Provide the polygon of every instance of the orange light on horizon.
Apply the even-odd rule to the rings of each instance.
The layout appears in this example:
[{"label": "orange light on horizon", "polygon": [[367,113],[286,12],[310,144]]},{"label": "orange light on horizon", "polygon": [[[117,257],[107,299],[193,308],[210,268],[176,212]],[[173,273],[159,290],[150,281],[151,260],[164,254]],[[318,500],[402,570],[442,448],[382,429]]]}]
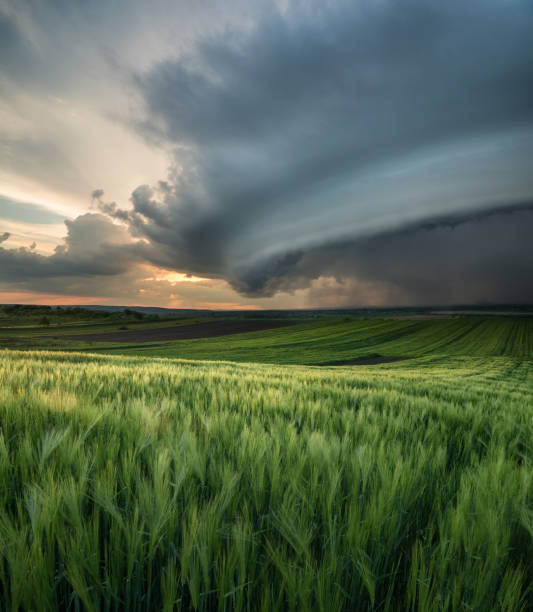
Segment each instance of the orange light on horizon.
[{"label": "orange light on horizon", "polygon": [[86,305],[105,304],[109,302],[109,298],[97,297],[92,298],[85,296],[68,296],[60,294],[54,294],[26,291],[10,292],[0,291],[0,303],[7,304],[20,304],[43,305]]},{"label": "orange light on horizon", "polygon": [[195,305],[194,308],[198,309],[217,310],[263,310],[264,308],[258,305],[252,304],[236,304],[232,302],[202,302]]},{"label": "orange light on horizon", "polygon": [[194,283],[199,282],[203,282],[211,280],[207,278],[166,270],[157,269],[154,275],[145,279],[145,280],[150,281],[165,281],[171,283],[192,282]]},{"label": "orange light on horizon", "polygon": [[143,304],[138,302],[129,304],[115,298],[103,297],[72,296],[26,291],[10,292],[0,291],[0,304],[16,304],[62,306],[106,305],[110,306],[139,307],[157,307],[175,309],[224,310],[264,310],[261,306],[250,304],[238,304],[231,302],[218,302],[214,301],[206,302],[194,302],[190,304],[184,304],[182,300],[175,300],[168,301],[162,300],[158,303]]}]

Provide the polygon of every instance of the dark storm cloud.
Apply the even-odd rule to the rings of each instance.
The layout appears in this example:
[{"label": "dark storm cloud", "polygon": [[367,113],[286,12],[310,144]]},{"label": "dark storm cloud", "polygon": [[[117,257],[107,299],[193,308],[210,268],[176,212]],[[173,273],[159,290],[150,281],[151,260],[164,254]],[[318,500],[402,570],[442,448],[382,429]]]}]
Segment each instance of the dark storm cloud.
[{"label": "dark storm cloud", "polygon": [[[219,30],[131,77],[146,111],[134,127],[153,142],[165,142],[175,153],[168,179],[153,186],[140,185],[132,191],[130,208],[105,199],[102,188],[92,191],[93,204],[103,215],[88,215],[72,221],[65,246],[47,259],[26,250],[0,249],[0,277],[37,273],[56,278],[75,274],[116,275],[142,261],[181,272],[226,280],[243,295],[265,296],[306,287],[320,276],[382,283],[389,300],[405,303],[495,300],[531,300],[532,258],[527,238],[532,229],[529,205],[514,204],[533,199],[533,11],[530,0],[449,0],[348,1],[292,3],[281,13],[272,9],[254,14],[254,24]],[[108,231],[105,241],[94,238]]]},{"label": "dark storm cloud", "polygon": [[243,274],[245,285],[248,291],[271,294],[306,287],[311,279],[327,276],[335,277],[339,283],[337,290],[343,294],[343,306],[353,306],[365,301],[365,295],[358,293],[357,285],[349,292],[343,289],[344,282],[354,278],[363,283],[370,282],[378,283],[387,296],[387,302],[397,304],[451,304],[477,302],[514,303],[533,301],[533,249],[530,244],[533,233],[533,202],[527,202],[500,208],[432,219],[420,224],[404,227],[396,231],[364,238],[358,241],[341,243],[289,254],[278,260],[271,260],[265,269],[255,268]]},{"label": "dark storm cloud", "polygon": [[[531,117],[533,101],[531,28],[533,15],[529,2],[445,2],[406,0],[399,2],[342,2],[327,10],[312,12],[295,22],[278,16],[259,24],[250,34],[240,36],[235,33],[200,44],[194,57],[161,63],[139,79],[152,116],[163,121],[166,136],[178,142],[206,145],[248,143],[255,149],[263,138],[289,151],[298,150],[299,163],[306,152],[299,147],[319,136],[326,138],[312,157],[329,158],[333,150],[347,165],[385,155],[456,132],[473,131],[487,124],[518,122]],[[338,168],[339,159],[334,159],[333,168]]]},{"label": "dark storm cloud", "polygon": [[[199,44],[192,55],[162,62],[137,78],[149,115],[142,126],[177,145],[177,178],[163,189],[138,188],[133,195],[132,228],[152,244],[154,257],[190,272],[223,276],[242,292],[256,295],[272,293],[280,267],[293,267],[295,246],[301,252],[395,230],[406,222],[416,224],[443,214],[460,214],[472,208],[493,208],[533,194],[532,164],[533,96],[533,13],[529,2],[447,2],[404,0],[400,2],[335,3],[321,10],[314,5],[304,13],[271,16],[246,33],[231,32]],[[473,235],[470,249],[478,248]]]}]

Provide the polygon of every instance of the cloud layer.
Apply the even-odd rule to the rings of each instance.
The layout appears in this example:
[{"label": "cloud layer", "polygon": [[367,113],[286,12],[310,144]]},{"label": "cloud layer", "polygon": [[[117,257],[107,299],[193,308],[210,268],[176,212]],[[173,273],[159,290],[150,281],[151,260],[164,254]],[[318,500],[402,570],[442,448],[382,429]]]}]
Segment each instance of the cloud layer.
[{"label": "cloud layer", "polygon": [[[264,9],[221,30],[213,29],[177,51],[160,52],[142,71],[127,67],[125,78],[141,101],[125,121],[137,134],[173,153],[169,175],[153,185],[134,188],[128,205],[107,201],[103,189],[93,191],[93,204],[100,211],[69,221],[66,243],[48,258],[26,250],[0,249],[0,281],[11,282],[38,273],[46,277],[126,275],[142,264],[225,281],[248,300],[305,290],[322,306],[327,292],[332,305],[355,305],[373,300],[382,303],[450,303],[487,301],[508,302],[532,301],[533,258],[531,246],[533,186],[533,10],[529,1],[390,0],[328,3],[291,3],[283,10]],[[16,33],[0,21],[13,43]]]}]

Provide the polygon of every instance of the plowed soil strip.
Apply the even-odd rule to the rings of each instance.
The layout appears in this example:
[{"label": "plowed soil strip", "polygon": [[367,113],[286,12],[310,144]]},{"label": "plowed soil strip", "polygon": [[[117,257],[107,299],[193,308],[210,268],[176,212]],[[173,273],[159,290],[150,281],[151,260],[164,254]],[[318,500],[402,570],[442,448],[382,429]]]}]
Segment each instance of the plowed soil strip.
[{"label": "plowed soil strip", "polygon": [[302,321],[270,321],[252,320],[250,321],[220,321],[159,328],[130,330],[96,334],[82,334],[61,336],[65,339],[87,342],[126,343],[133,343],[152,342],[206,338],[266,330],[293,325]]},{"label": "plowed soil strip", "polygon": [[355,366],[374,365],[397,362],[409,359],[409,357],[393,356],[379,356],[371,358],[358,360],[345,362],[341,363],[329,364],[335,366]]}]

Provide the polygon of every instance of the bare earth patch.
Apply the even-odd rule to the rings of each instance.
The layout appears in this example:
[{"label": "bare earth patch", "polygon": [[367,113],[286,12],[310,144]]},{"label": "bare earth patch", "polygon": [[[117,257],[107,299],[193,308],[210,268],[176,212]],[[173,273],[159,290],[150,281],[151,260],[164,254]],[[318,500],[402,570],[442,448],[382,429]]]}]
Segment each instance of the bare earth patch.
[{"label": "bare earth patch", "polygon": [[387,363],[391,363],[404,360],[409,359],[409,357],[393,356],[377,356],[372,358],[350,361],[345,362],[341,363],[331,364],[328,365],[341,366],[355,366],[374,365]]},{"label": "bare earth patch", "polygon": [[252,320],[248,321],[220,321],[150,329],[143,329],[92,334],[83,334],[62,336],[62,338],[86,342],[104,342],[113,343],[117,342],[130,343],[135,343],[206,338],[258,331],[284,327],[296,324],[301,321],[271,321]]}]

